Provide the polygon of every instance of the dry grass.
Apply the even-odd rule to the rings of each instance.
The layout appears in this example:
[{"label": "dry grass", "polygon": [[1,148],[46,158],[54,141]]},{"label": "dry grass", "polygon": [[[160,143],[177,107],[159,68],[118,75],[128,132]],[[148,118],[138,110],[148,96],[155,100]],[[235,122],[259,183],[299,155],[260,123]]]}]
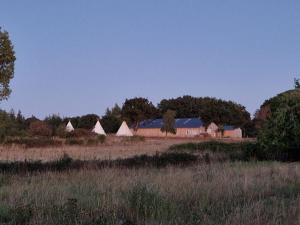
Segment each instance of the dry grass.
[{"label": "dry grass", "polygon": [[160,224],[166,225],[181,224],[206,224],[215,225],[220,224],[229,225],[265,225],[284,224],[295,225],[300,223],[300,164],[266,163],[226,163],[222,164],[201,165],[185,168],[172,167],[161,169],[147,168],[134,170],[122,169],[86,170],[57,173],[52,172],[25,176],[11,175],[0,175],[0,219],[7,218],[13,221],[22,221],[22,224],[87,224]]},{"label": "dry grass", "polygon": [[[131,141],[126,138],[119,138],[112,136],[108,136],[105,143],[95,146],[70,146],[56,147],[34,148],[23,148],[20,146],[14,146],[10,147],[6,146],[0,146],[0,161],[34,161],[38,160],[45,161],[49,161],[56,160],[62,157],[65,153],[74,159],[88,160],[101,159],[109,159],[126,158],[138,155],[146,154],[151,155],[155,154],[157,152],[164,152],[172,145],[182,143],[208,141],[201,139],[165,138],[146,138],[145,141]],[[241,141],[228,139],[223,141],[230,142]]]}]

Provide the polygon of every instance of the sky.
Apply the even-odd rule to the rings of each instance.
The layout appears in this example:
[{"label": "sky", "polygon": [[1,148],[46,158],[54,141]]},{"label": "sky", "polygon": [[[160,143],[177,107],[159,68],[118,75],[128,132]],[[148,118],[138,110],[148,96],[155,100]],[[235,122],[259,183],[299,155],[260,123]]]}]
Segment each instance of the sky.
[{"label": "sky", "polygon": [[0,0],[0,26],[9,32],[16,53],[15,76],[11,82],[12,94],[8,100],[0,103],[0,108],[7,110],[11,109],[20,110],[27,116],[35,115],[41,118],[54,113],[63,116],[83,115],[89,113],[103,115],[107,107],[111,107],[116,103],[122,105],[126,98],[139,97],[146,97],[156,105],[161,99],[189,95],[200,97],[209,96],[237,102],[245,106],[251,114],[267,99],[283,91],[293,88],[293,79],[300,76],[300,1],[294,0],[206,0],[77,0]]}]

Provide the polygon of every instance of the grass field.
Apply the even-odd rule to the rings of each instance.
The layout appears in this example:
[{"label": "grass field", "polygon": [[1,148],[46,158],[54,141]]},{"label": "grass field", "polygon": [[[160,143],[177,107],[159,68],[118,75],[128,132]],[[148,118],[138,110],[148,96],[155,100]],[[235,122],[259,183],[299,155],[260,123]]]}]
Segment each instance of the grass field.
[{"label": "grass field", "polygon": [[0,174],[0,224],[86,224],[172,224],[239,224],[250,225],[258,224],[265,225],[284,224],[295,225],[300,223],[300,164],[268,163],[237,163],[211,164],[206,164],[182,168],[178,167],[156,168],[87,170],[74,171],[39,173],[23,175]]},{"label": "grass field", "polygon": [[[117,138],[112,136],[108,136],[106,141],[104,144],[100,144],[96,146],[69,146],[55,147],[33,148],[26,148],[16,145],[10,147],[4,146],[0,146],[0,161],[35,161],[39,160],[44,161],[50,161],[59,159],[65,154],[67,154],[74,159],[86,160],[126,158],[138,155],[144,155],[142,154],[152,155],[158,152],[166,152],[171,145],[190,142],[202,142],[206,140],[198,139],[155,138],[147,138],[143,141],[136,140],[132,141],[127,138]],[[231,142],[233,140],[224,140],[227,142]]]},{"label": "grass field", "polygon": [[[104,166],[98,167],[88,166],[76,167],[72,169],[68,167],[59,172],[54,170],[27,170],[15,172],[0,172],[0,224],[10,224],[71,225],[75,224],[86,225],[182,225],[241,225],[296,225],[300,224],[300,163],[260,162],[252,161],[248,162],[211,160],[204,160],[188,161],[183,164],[174,165],[174,158],[165,158],[173,163],[157,167],[155,163],[141,165],[141,159],[151,162],[154,158],[146,158],[142,156],[134,160],[124,160],[123,164],[117,163],[112,166]],[[9,148],[2,147],[0,155],[2,160],[36,160],[51,161],[60,157],[65,152],[74,159],[107,159],[126,158],[142,154],[153,155],[157,152],[165,152],[165,154],[178,154],[173,152],[186,150],[198,153],[200,149],[198,144],[188,144],[189,149],[183,145],[176,144],[199,141],[187,139],[147,139],[143,141],[133,141],[118,139],[109,139],[107,143],[94,147],[72,146],[62,148],[46,148],[26,149],[14,146]],[[210,152],[212,158],[218,152]],[[182,156],[177,156],[177,160],[183,160]],[[41,164],[33,164],[34,169]],[[139,167],[129,165],[138,163]]]}]

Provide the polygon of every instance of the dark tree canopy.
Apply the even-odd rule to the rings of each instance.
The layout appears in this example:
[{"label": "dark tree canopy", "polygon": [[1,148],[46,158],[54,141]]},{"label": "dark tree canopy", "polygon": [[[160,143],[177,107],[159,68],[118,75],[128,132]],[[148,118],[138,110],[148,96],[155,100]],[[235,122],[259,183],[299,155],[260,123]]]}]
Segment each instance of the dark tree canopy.
[{"label": "dark tree canopy", "polygon": [[265,101],[257,112],[255,116],[255,122],[256,126],[260,129],[270,116],[274,113],[280,108],[292,107],[293,106],[300,103],[300,89],[295,89],[291,90],[281,93],[274,97],[270,98],[270,99]]},{"label": "dark tree canopy", "polygon": [[123,105],[122,110],[122,116],[129,124],[135,126],[133,127],[137,127],[138,123],[144,120],[154,118],[158,116],[158,112],[155,106],[148,99],[139,97],[140,98],[127,99]]},{"label": "dark tree canopy", "polygon": [[202,97],[183,96],[175,99],[164,99],[159,103],[158,108],[162,116],[165,112],[170,109],[175,111],[178,118],[191,117],[200,117],[207,125],[212,122],[214,122],[219,125],[226,124],[243,127],[248,123],[251,122],[250,114],[246,111],[245,107],[239,104],[235,103],[231,101],[226,101],[219,99],[207,97],[202,98]]},{"label": "dark tree canopy", "polygon": [[122,122],[122,118],[121,109],[116,103],[115,106],[111,109],[107,108],[105,115],[103,116],[101,120],[101,124],[106,133],[116,133],[120,126]]},{"label": "dark tree canopy", "polygon": [[300,89],[300,79],[294,78],[294,81],[295,89]]},{"label": "dark tree canopy", "polygon": [[269,158],[291,159],[296,160],[300,160],[300,103],[292,106],[280,107],[276,111],[272,113],[265,123],[258,137],[258,141],[262,149],[265,151]]},{"label": "dark tree canopy", "polygon": [[74,128],[79,128],[91,130],[99,119],[99,116],[95,114],[88,114],[80,117],[81,116],[74,117],[70,117],[64,118],[63,123],[66,124],[69,122],[67,121],[71,121],[71,122]]},{"label": "dark tree canopy", "polygon": [[10,40],[8,32],[4,31],[2,31],[0,26],[0,100],[7,99],[9,96],[11,92],[10,85],[10,81],[14,76],[14,64],[16,59],[14,49],[12,44]]}]

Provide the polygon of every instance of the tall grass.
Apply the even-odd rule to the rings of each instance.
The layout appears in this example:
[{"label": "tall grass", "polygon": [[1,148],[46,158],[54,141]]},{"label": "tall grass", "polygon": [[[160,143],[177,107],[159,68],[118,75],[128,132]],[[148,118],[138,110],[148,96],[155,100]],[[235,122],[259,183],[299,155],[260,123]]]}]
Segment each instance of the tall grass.
[{"label": "tall grass", "polygon": [[271,162],[246,163],[236,162],[235,163],[205,164],[187,167],[175,167],[171,166],[163,168],[150,167],[137,169],[115,168],[107,168],[102,170],[84,169],[77,171],[51,172],[22,175],[0,174],[0,224],[41,224],[45,225],[60,224],[83,224],[88,225],[97,224],[136,225],[140,224],[185,225],[217,225],[221,224],[228,225],[263,225],[284,224],[295,225],[299,224],[300,202],[300,165]]},{"label": "tall grass", "polygon": [[214,158],[220,157],[224,160],[239,160],[243,161],[258,160],[265,160],[266,158],[262,151],[259,148],[258,144],[254,142],[243,142],[229,143],[213,141],[208,142],[194,143],[186,143],[173,145],[169,147],[169,151],[176,152],[183,152],[203,154],[206,159],[209,159],[209,153],[214,156]]}]

